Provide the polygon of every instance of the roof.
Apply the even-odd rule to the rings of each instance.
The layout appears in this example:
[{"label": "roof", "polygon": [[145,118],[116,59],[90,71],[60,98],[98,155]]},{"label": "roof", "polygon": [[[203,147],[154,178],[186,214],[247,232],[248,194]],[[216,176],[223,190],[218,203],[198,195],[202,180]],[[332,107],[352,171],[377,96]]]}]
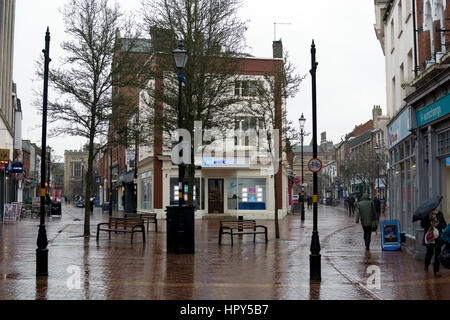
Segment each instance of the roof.
[{"label": "roof", "polygon": [[354,138],[349,140],[350,149],[358,145],[371,139],[371,136],[372,130],[369,130],[364,133]]}]

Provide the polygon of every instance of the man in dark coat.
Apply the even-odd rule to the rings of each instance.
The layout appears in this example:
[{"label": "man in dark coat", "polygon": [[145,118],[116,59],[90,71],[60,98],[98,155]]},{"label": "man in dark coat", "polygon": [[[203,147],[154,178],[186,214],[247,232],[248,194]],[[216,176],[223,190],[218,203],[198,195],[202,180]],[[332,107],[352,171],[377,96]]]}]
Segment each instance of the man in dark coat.
[{"label": "man in dark coat", "polygon": [[[428,268],[431,263],[431,260],[434,254],[435,255],[434,268],[434,272],[435,276],[440,277],[439,268],[440,264],[439,257],[443,243],[442,243],[440,235],[442,235],[444,229],[446,228],[447,224],[444,217],[442,212],[436,207],[425,219],[421,220],[421,225],[424,230],[424,236],[423,243],[426,247],[425,266],[425,271],[428,271]],[[425,236],[427,232],[432,226],[437,228],[439,232],[439,237],[433,241],[435,243],[425,244]]]},{"label": "man in dark coat", "polygon": [[350,216],[352,216],[354,213],[354,208],[355,210],[354,206],[355,198],[354,199],[353,195],[350,195],[348,199],[349,215]]},{"label": "man in dark coat", "polygon": [[361,223],[364,233],[364,238],[366,250],[370,250],[370,246],[372,229],[372,225],[376,220],[376,212],[373,203],[365,193],[362,199],[359,203],[356,211],[355,222],[358,223],[361,217]]}]

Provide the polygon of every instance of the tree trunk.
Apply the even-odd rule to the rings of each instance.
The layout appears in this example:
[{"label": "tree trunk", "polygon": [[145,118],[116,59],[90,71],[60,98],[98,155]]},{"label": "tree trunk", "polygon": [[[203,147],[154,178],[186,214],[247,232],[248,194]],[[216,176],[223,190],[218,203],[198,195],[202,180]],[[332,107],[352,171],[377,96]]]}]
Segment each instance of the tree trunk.
[{"label": "tree trunk", "polygon": [[84,232],[84,236],[90,236],[90,201],[91,193],[93,165],[94,142],[93,136],[92,138],[91,136],[89,143],[88,168],[86,176],[86,180],[85,201],[85,209]]}]

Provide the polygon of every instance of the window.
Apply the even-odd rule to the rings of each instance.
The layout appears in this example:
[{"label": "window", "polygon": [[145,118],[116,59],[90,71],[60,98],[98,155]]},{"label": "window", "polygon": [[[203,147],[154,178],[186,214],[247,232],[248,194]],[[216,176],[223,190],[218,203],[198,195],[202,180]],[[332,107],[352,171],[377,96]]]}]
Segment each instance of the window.
[{"label": "window", "polygon": [[263,119],[259,118],[251,118],[244,117],[240,118],[236,118],[235,121],[235,130],[237,131],[241,131],[242,135],[238,137],[239,136],[234,136],[234,142],[235,146],[239,145],[243,145],[248,146],[250,141],[250,137],[247,135],[245,135],[245,132],[249,130],[253,130],[256,132],[264,128],[264,123]]},{"label": "window", "polygon": [[[179,200],[179,196],[178,194],[179,190],[178,183],[179,185],[178,178],[171,178],[170,181],[170,204],[173,205],[177,205]],[[194,183],[194,187],[193,200],[196,210],[200,210],[200,203],[202,203],[202,210],[204,207],[204,205],[200,198],[201,191],[200,180],[199,178],[195,178]],[[184,193],[185,197],[185,201],[187,202],[188,192],[188,186],[186,182]]]},{"label": "window", "polygon": [[390,30],[391,44],[391,54],[392,54],[395,48],[394,46],[395,42],[395,36],[394,23],[394,19],[392,18],[390,26]]},{"label": "window", "polygon": [[81,177],[81,169],[82,165],[81,162],[72,162],[72,177]]},{"label": "window", "polygon": [[261,84],[261,82],[259,81],[254,81],[244,80],[242,81],[236,81],[235,84],[235,96],[241,96],[245,97],[250,96],[256,96],[258,88]]},{"label": "window", "polygon": [[402,33],[402,26],[403,20],[402,16],[403,14],[402,2],[403,1],[399,0],[397,9],[398,11],[398,16],[399,32],[398,37],[399,39]]},{"label": "window", "polygon": [[450,130],[448,130],[438,134],[438,156],[442,156],[447,154],[450,153]]},{"label": "window", "polygon": [[[400,70],[399,73],[400,71],[399,77],[400,75],[400,84],[403,89],[405,88],[404,73],[404,66],[403,62],[400,66]],[[405,92],[405,91],[403,90],[402,92],[404,96]]]},{"label": "window", "polygon": [[266,210],[266,179],[256,178],[244,178],[238,180],[238,210]]},{"label": "window", "polygon": [[141,193],[140,204],[140,208],[143,210],[151,210],[153,209],[152,202],[152,179],[148,179],[141,181],[141,187],[140,191]]}]

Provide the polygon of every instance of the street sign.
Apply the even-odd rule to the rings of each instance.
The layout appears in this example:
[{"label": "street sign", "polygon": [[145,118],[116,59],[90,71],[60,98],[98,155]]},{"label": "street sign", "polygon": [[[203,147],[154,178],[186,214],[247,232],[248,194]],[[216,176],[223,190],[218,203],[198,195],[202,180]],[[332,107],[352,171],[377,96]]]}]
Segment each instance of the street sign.
[{"label": "street sign", "polygon": [[322,168],[322,164],[321,160],[317,158],[312,158],[314,159],[310,159],[308,163],[308,168],[310,172],[316,173],[320,172]]}]

